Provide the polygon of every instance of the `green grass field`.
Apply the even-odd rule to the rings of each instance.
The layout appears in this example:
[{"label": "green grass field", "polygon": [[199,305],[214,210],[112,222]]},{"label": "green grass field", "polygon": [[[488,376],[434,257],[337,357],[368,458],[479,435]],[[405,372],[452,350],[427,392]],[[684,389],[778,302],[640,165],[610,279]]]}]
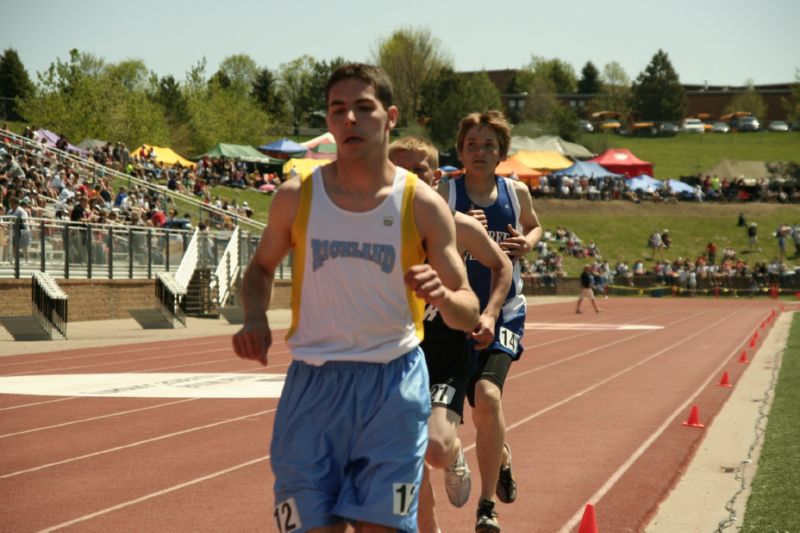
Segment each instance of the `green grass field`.
[{"label": "green grass field", "polygon": [[795,314],[782,364],[766,429],[766,434],[756,476],[752,484],[752,491],[748,501],[744,524],[741,531],[750,532],[800,532],[800,515],[798,509],[800,498],[800,424],[798,420],[798,406],[800,402],[800,315]]},{"label": "green grass field", "polygon": [[596,153],[601,153],[609,148],[627,148],[641,159],[654,163],[654,174],[657,179],[678,179],[682,176],[698,174],[713,167],[722,159],[729,159],[753,161],[800,161],[800,132],[777,133],[773,132],[756,132],[758,133],[696,134],[679,134],[673,137],[658,137],[648,138],[624,136],[609,134],[582,134],[577,141]]},{"label": "green grass field", "polygon": [[[646,246],[649,235],[654,231],[669,229],[673,239],[673,247],[664,253],[666,259],[695,258],[705,251],[706,246],[711,240],[717,244],[719,257],[726,246],[732,248],[752,266],[755,262],[774,259],[778,252],[777,240],[771,235],[779,223],[800,224],[800,208],[796,205],[750,203],[746,204],[677,203],[671,204],[634,203],[623,201],[608,201],[551,200],[535,200],[534,205],[542,225],[546,229],[553,231],[560,225],[577,234],[584,243],[594,239],[603,257],[613,266],[617,260],[633,261],[642,258],[648,266],[651,252]],[[758,223],[761,252],[747,250],[748,241],[745,228],[736,226],[739,212],[744,213],[747,221]],[[564,265],[568,275],[577,275],[586,260],[565,257]],[[794,244],[787,244],[787,264],[800,265],[800,258],[794,257]]]}]

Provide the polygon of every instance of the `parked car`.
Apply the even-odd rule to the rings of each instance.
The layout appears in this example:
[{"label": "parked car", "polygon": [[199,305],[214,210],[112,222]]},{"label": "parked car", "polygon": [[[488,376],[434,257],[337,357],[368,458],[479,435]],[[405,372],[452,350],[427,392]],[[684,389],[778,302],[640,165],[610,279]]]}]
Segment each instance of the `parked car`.
[{"label": "parked car", "polygon": [[664,135],[676,135],[680,131],[680,127],[676,124],[671,122],[663,122],[659,127],[659,132]]},{"label": "parked car", "polygon": [[594,127],[591,122],[590,122],[586,120],[579,120],[579,130],[583,132],[590,133],[594,132]]},{"label": "parked car", "polygon": [[716,133],[727,133],[730,131],[730,127],[726,122],[717,121],[712,124],[711,132]]},{"label": "parked car", "polygon": [[760,124],[757,118],[753,116],[748,116],[738,119],[737,129],[741,132],[754,132],[760,130]]},{"label": "parked car", "polygon": [[705,127],[703,123],[700,119],[694,118],[684,119],[682,127],[682,131],[686,132],[695,133],[705,133]]},{"label": "parked car", "polygon": [[767,129],[773,132],[789,132],[789,125],[784,121],[776,120],[778,121],[772,121],[768,124]]}]

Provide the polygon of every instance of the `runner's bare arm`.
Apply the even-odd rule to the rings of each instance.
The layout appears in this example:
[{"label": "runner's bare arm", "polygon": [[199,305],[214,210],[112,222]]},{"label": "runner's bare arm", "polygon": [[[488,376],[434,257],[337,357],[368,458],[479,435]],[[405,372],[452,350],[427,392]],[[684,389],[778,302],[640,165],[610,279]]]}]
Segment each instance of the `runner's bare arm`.
[{"label": "runner's bare arm", "polygon": [[428,264],[413,266],[406,275],[406,281],[410,288],[416,292],[417,296],[439,309],[446,324],[451,328],[466,331],[472,331],[478,322],[479,312],[479,301],[469,286],[464,265],[457,251],[453,218],[445,202],[429,186],[418,186],[415,193],[414,211],[417,228],[423,241],[428,259]]},{"label": "runner's bare arm", "polygon": [[456,213],[455,217],[457,240],[459,252],[466,252],[476,259],[483,265],[491,270],[491,286],[489,298],[487,305],[481,314],[478,325],[472,333],[472,337],[477,341],[476,348],[482,349],[488,346],[493,339],[496,322],[512,281],[513,267],[511,262],[498,245],[489,236],[485,229],[478,220],[460,213]]},{"label": "runner's bare arm", "polygon": [[247,267],[243,276],[241,294],[244,313],[243,327],[234,335],[232,340],[235,353],[241,358],[256,360],[263,365],[267,365],[267,354],[271,344],[271,332],[266,315],[271,299],[275,271],[291,248],[291,228],[299,205],[300,179],[292,179],[281,185],[273,200],[270,210],[270,222],[263,232],[256,252]]},{"label": "runner's bare arm", "polygon": [[523,183],[515,180],[513,184],[519,202],[520,210],[519,222],[522,227],[522,232],[518,231],[510,225],[508,227],[510,235],[512,236],[500,243],[501,248],[513,259],[515,259],[525,255],[532,250],[542,237],[543,232],[533,206],[532,198],[527,186]]}]

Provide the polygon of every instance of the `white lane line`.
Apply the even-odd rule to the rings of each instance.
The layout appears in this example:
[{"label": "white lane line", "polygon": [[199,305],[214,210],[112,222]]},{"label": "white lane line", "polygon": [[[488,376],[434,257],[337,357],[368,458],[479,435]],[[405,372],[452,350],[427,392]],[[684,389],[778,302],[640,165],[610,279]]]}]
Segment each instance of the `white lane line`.
[{"label": "white lane line", "polygon": [[126,501],[119,504],[102,509],[95,512],[78,517],[69,521],[45,528],[39,532],[44,533],[59,530],[97,517],[118,510],[158,497],[162,496],[181,489],[216,478],[259,463],[269,460],[270,455],[251,460],[195,479],[154,492],[145,495],[135,499]]},{"label": "white lane line", "polygon": [[599,331],[609,331],[632,330],[640,329],[641,330],[652,330],[663,329],[664,326],[654,325],[617,324],[592,322],[586,323],[576,323],[572,322],[568,323],[538,322],[529,322],[525,324],[525,330],[530,330],[567,331],[573,330],[582,331],[588,330]]},{"label": "white lane line", "polygon": [[182,435],[219,426],[225,424],[232,423],[274,412],[275,408],[270,409],[216,422],[150,438],[90,453],[21,470],[0,475],[0,479],[6,479],[33,472],[102,455],[128,449]]},{"label": "white lane line", "polygon": [[69,401],[77,399],[76,397],[68,397],[66,398],[59,398],[51,400],[47,400],[43,401],[17,405],[1,408],[0,407],[0,411],[12,410],[17,409],[38,406],[45,404],[53,403],[58,402]]},{"label": "white lane line", "polygon": [[[129,349],[109,351],[87,354],[77,354],[66,356],[32,360],[25,360],[0,363],[0,369],[13,366],[59,362],[62,361],[72,361],[82,359],[97,357],[105,357],[152,351],[152,347],[145,345],[154,342],[160,341],[143,341],[138,344],[138,348],[133,348],[128,344],[122,344],[117,346],[127,346]],[[192,342],[187,339],[187,342],[181,342],[178,347],[182,349],[208,345],[210,342]],[[100,348],[104,348],[108,350],[113,350],[113,346],[94,346],[86,349]],[[25,356],[28,354],[16,354],[7,357]],[[75,350],[75,348],[65,348],[65,351]],[[48,355],[39,353],[37,356]]]},{"label": "white lane line", "polygon": [[53,425],[34,428],[7,434],[0,434],[0,439],[41,431],[63,427],[112,417],[134,413],[183,403],[196,400],[196,398],[178,400],[135,409],[115,412],[83,419],[74,420]]}]

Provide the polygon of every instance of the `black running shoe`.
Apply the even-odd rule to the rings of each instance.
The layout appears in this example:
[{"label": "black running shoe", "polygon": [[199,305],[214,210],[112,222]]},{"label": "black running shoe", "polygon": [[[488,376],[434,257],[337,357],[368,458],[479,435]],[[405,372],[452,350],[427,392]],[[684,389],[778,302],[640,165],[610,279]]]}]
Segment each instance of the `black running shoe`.
[{"label": "black running shoe", "polygon": [[507,452],[508,458],[508,464],[504,466],[501,464],[498,481],[496,489],[496,494],[499,500],[504,503],[510,503],[514,502],[517,496],[517,486],[512,473],[511,451],[510,447],[507,443],[504,445]]},{"label": "black running shoe", "polygon": [[476,533],[497,533],[501,532],[499,523],[497,519],[497,514],[494,510],[495,502],[488,500],[480,500],[478,505],[477,514],[477,519],[475,529]]}]

